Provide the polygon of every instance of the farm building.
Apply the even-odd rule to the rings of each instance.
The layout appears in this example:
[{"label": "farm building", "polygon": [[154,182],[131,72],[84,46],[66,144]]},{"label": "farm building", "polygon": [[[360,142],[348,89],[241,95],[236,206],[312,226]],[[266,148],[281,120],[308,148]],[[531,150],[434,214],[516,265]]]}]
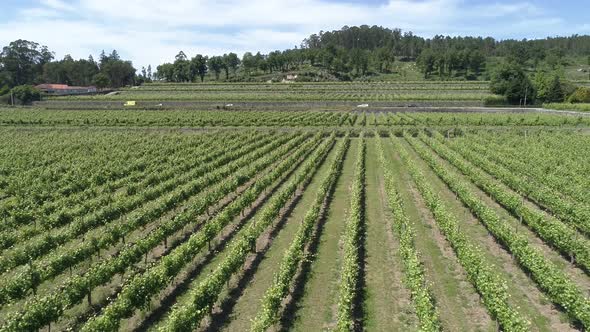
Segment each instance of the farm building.
[{"label": "farm building", "polygon": [[90,94],[95,93],[98,91],[96,87],[92,86],[85,87],[77,86],[70,86],[63,84],[41,84],[36,86],[41,92],[52,95],[67,95],[86,94]]}]

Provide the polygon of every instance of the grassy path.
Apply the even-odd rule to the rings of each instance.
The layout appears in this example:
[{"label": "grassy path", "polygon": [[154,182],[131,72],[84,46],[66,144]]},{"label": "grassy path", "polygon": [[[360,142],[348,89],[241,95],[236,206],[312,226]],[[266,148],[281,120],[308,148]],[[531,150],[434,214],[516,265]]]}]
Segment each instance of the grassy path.
[{"label": "grassy path", "polygon": [[313,201],[316,195],[316,191],[327,172],[335,156],[335,152],[338,148],[337,144],[332,150],[303,194],[293,210],[288,216],[284,226],[272,241],[272,244],[257,268],[253,277],[249,284],[248,284],[235,304],[230,314],[224,320],[224,325],[220,330],[227,331],[246,331],[250,328],[251,322],[260,309],[261,300],[267,288],[272,284],[274,275],[283,257],[283,253],[289,246],[299,227],[302,220],[307,212],[308,208]]},{"label": "grassy path", "polygon": [[365,290],[364,309],[366,317],[364,327],[370,331],[410,331],[417,330],[417,319],[415,315],[409,292],[403,283],[402,261],[399,252],[399,245],[392,232],[392,217],[388,205],[384,186],[383,173],[380,166],[375,143],[375,138],[367,139],[366,176],[366,225]]},{"label": "grassy path", "polygon": [[329,206],[326,221],[320,237],[320,243],[311,270],[309,278],[304,288],[304,295],[297,307],[293,318],[291,329],[297,331],[320,331],[328,329],[334,325],[337,299],[340,265],[340,257],[339,253],[341,248],[340,238],[344,229],[348,205],[350,207],[349,189],[354,169],[354,161],[358,147],[358,142],[353,139],[345,159],[342,174],[337,182],[332,201]]}]

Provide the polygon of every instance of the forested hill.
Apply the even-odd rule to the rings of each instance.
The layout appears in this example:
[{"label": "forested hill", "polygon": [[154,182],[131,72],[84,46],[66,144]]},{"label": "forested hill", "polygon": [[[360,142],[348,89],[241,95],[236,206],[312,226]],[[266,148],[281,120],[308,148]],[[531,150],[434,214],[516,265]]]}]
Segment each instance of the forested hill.
[{"label": "forested hill", "polygon": [[302,42],[302,48],[317,49],[332,47],[338,47],[350,50],[357,48],[365,50],[373,50],[384,48],[398,56],[417,57],[425,48],[438,49],[454,49],[461,50],[466,49],[482,51],[485,56],[508,56],[516,52],[521,52],[531,57],[536,56],[541,57],[551,50],[558,50],[565,55],[590,55],[590,35],[574,35],[567,37],[549,37],[542,39],[529,40],[525,39],[519,40],[510,39],[506,40],[497,40],[491,37],[449,36],[437,35],[432,38],[426,38],[415,35],[410,31],[404,32],[400,29],[391,29],[378,26],[363,25],[350,27],[346,26],[340,29],[311,35]]}]

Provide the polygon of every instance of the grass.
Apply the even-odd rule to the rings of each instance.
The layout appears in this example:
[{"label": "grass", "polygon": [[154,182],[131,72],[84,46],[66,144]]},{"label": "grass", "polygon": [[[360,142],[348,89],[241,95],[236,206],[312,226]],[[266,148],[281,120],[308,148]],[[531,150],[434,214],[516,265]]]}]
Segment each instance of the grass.
[{"label": "grass", "polygon": [[358,147],[358,141],[352,140],[343,165],[342,174],[337,183],[332,201],[329,205],[326,220],[320,236],[320,242],[312,264],[309,278],[306,283],[303,297],[298,305],[291,323],[293,331],[322,331],[334,326],[337,300],[340,265],[340,239],[344,229],[348,207],[350,206],[349,189],[354,169],[354,161]]},{"label": "grass", "polygon": [[392,222],[385,192],[383,176],[380,170],[375,142],[375,138],[367,139],[366,178],[366,209],[367,213],[366,224],[366,292],[364,304],[366,315],[365,328],[372,331],[409,331],[417,329],[417,320],[410,297],[410,293],[403,284],[403,275],[401,258],[398,253],[398,244],[394,237],[392,230]]},{"label": "grass", "polygon": [[[580,81],[585,80],[590,80],[590,64],[588,64],[588,60],[587,56],[574,56],[566,58],[567,65],[563,68],[565,75],[568,80]],[[586,72],[582,71],[579,71],[579,69],[586,70]]]},{"label": "grass", "polygon": [[582,112],[590,112],[590,103],[582,103],[578,104],[570,103],[545,103],[547,104],[543,104],[543,108],[557,110],[573,111]]}]

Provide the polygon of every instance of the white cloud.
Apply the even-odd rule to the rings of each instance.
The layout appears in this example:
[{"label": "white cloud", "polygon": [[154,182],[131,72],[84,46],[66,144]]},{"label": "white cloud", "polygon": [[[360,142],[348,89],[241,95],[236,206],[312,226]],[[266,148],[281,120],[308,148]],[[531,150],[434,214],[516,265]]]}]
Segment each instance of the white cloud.
[{"label": "white cloud", "polygon": [[[528,2],[496,2],[483,5],[472,5],[466,0],[390,0],[385,4],[372,6],[356,3],[339,3],[322,0],[171,0],[167,1],[155,0],[78,0],[74,2],[59,0],[37,0],[38,5],[25,8],[15,20],[0,23],[0,45],[19,38],[25,38],[47,45],[61,58],[66,52],[77,58],[98,54],[102,50],[117,49],[122,56],[133,60],[136,67],[170,61],[180,49],[189,54],[203,53],[211,55],[229,52],[261,51],[266,52],[298,45],[308,34],[339,28],[346,25],[374,24],[411,30],[420,35],[450,34],[489,35],[492,31],[496,37],[514,36],[515,32],[526,38],[573,33],[560,19],[547,14],[540,8]],[[587,23],[581,29],[588,29]]]},{"label": "white cloud", "polygon": [[61,0],[40,0],[41,5],[48,7],[55,10],[71,11],[74,10],[74,6],[70,5],[65,2]]},{"label": "white cloud", "polygon": [[115,20],[150,22],[169,26],[207,26],[212,27],[243,26],[256,27],[306,25],[321,23],[325,25],[339,24],[355,20],[363,21],[374,16],[369,8],[365,6],[349,4],[329,3],[317,0],[295,0],[289,1],[269,0],[251,0],[203,1],[181,0],[167,2],[156,0],[130,0],[122,2],[117,0],[105,0],[101,1],[87,0],[80,0],[81,7],[97,15]]},{"label": "white cloud", "polygon": [[405,0],[392,0],[384,7],[385,11],[385,14],[396,20],[408,21],[414,23],[431,24],[431,22],[438,22],[447,21],[453,19],[460,8],[461,1],[457,0],[432,0],[417,2],[419,1]]},{"label": "white cloud", "polygon": [[469,12],[477,16],[490,17],[521,16],[529,17],[536,16],[544,14],[544,11],[540,8],[532,4],[527,2],[523,2],[519,3],[494,3],[473,7],[475,8]]},{"label": "white cloud", "polygon": [[51,17],[56,18],[61,16],[61,12],[53,9],[39,8],[27,8],[20,11],[19,10],[19,15],[23,17],[26,20],[33,20],[41,18],[46,18]]}]

